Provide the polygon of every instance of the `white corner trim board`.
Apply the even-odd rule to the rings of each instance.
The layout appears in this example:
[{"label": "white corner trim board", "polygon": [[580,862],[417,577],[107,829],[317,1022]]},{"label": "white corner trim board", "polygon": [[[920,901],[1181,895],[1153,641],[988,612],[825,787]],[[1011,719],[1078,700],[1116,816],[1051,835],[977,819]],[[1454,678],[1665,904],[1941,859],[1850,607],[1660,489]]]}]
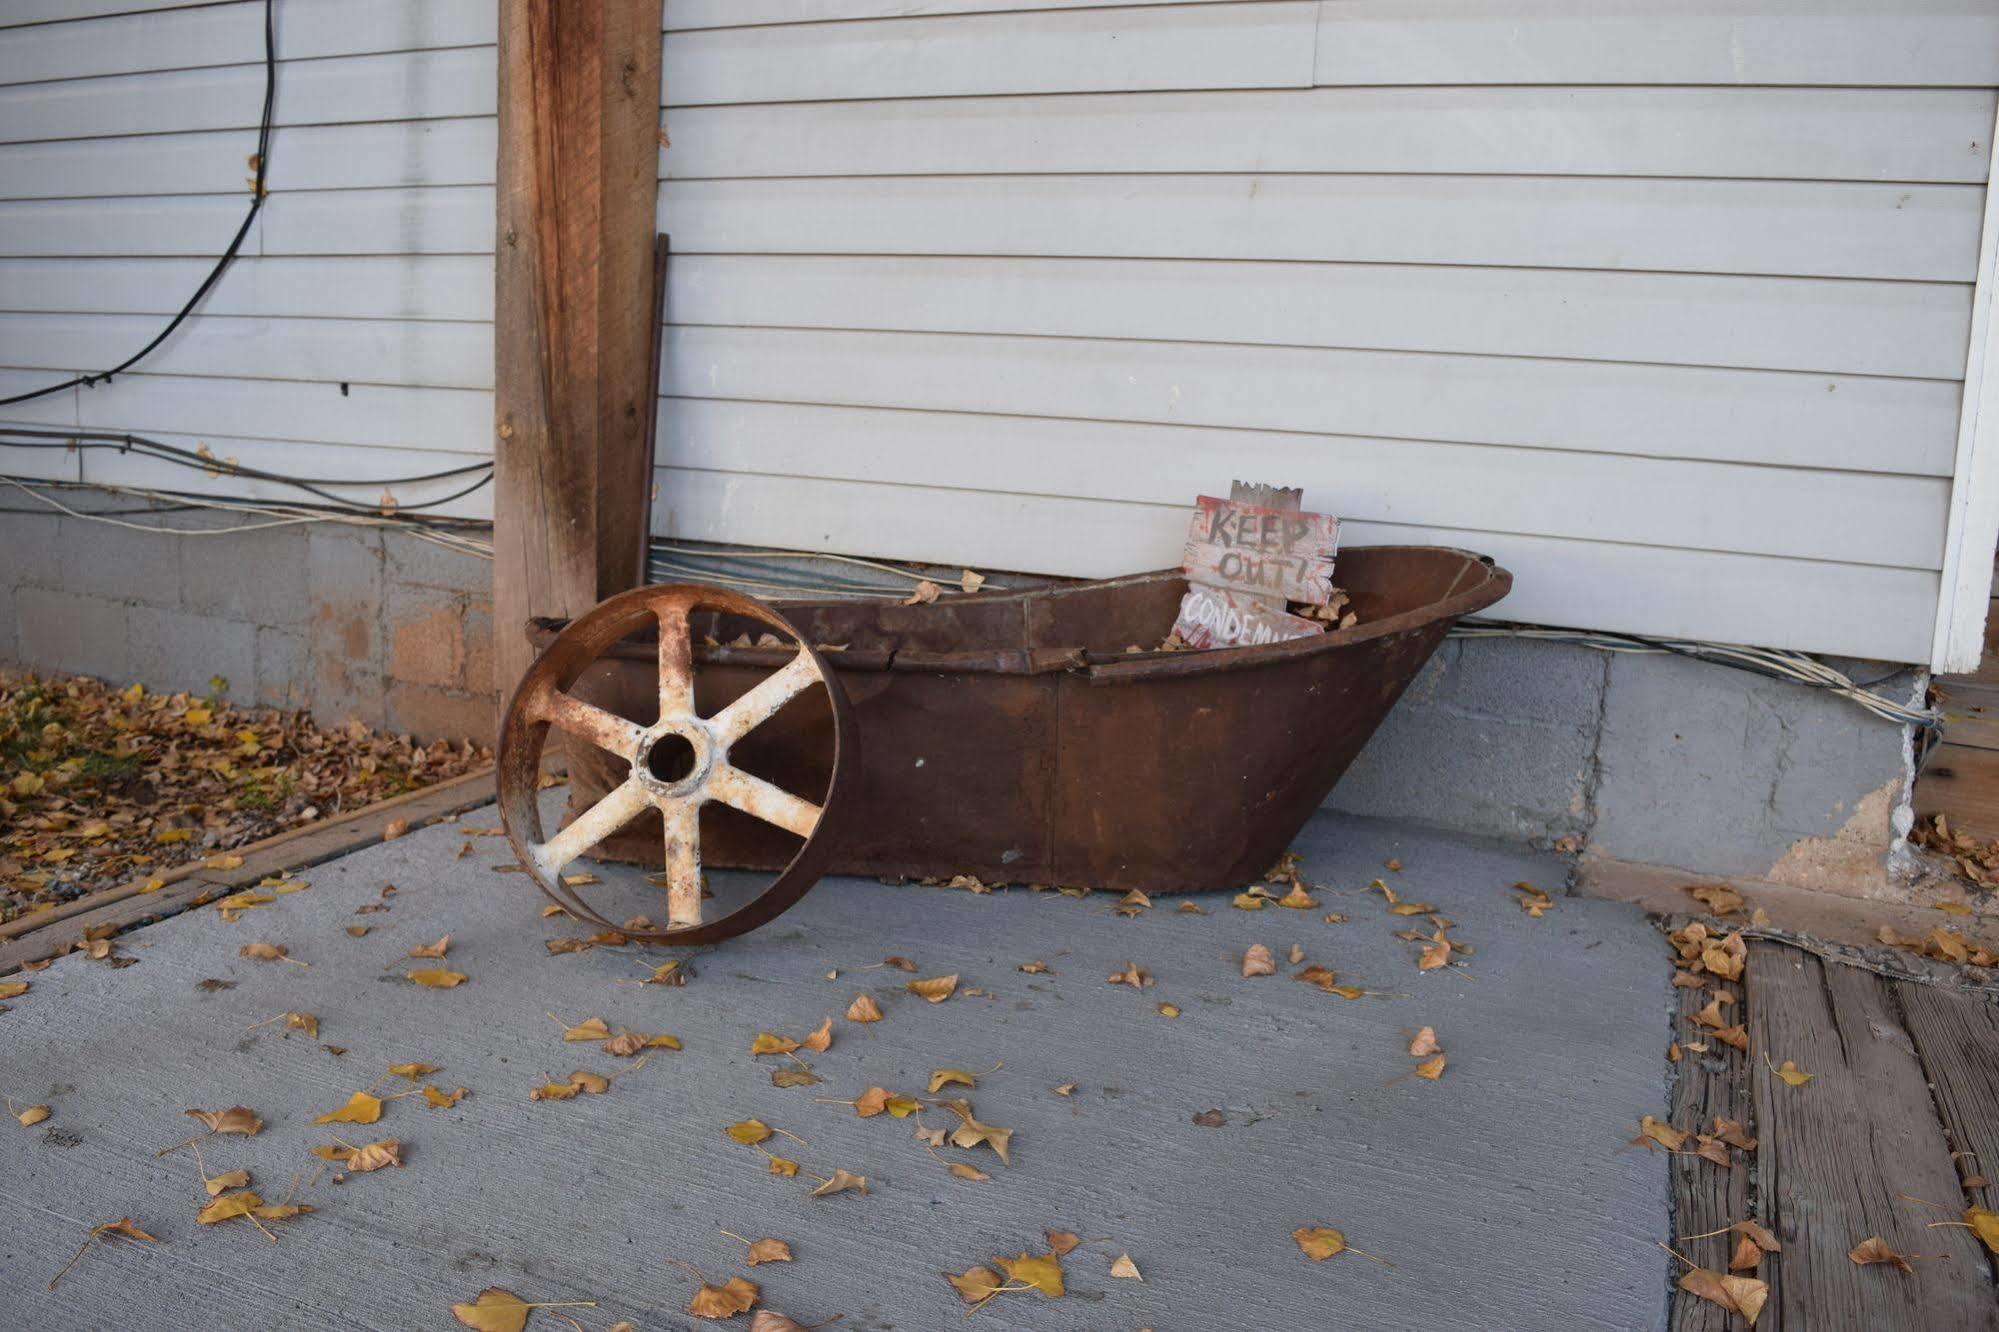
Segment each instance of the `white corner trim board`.
[{"label": "white corner trim board", "polygon": [[1938,610],[1930,666],[1939,673],[1965,673],[1979,667],[1993,579],[1995,543],[1999,543],[1999,326],[1994,319],[1995,294],[1999,294],[1999,201],[1993,191],[1999,172],[1988,180],[1972,313],[1972,323],[1946,532]]}]

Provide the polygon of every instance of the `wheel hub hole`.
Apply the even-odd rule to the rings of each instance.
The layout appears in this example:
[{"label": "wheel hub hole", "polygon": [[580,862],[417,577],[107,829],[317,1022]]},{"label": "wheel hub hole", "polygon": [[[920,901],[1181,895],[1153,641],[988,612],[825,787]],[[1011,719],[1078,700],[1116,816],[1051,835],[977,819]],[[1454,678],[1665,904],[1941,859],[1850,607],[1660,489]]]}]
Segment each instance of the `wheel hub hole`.
[{"label": "wheel hub hole", "polygon": [[696,752],[692,744],[682,736],[670,733],[660,737],[652,746],[646,758],[646,768],[655,779],[670,785],[683,780],[693,772],[696,761]]}]

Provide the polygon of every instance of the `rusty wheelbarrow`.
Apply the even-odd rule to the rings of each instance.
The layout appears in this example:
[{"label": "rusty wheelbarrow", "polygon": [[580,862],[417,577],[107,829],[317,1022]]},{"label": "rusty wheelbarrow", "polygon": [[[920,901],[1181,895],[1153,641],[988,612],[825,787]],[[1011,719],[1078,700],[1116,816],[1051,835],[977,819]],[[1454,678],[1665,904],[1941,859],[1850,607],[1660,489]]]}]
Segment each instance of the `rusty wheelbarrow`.
[{"label": "rusty wheelbarrow", "polygon": [[[542,654],[511,703],[500,743],[502,811],[521,863],[572,913],[615,929],[563,881],[562,867],[586,850],[602,858],[667,864],[670,929],[625,929],[634,938],[680,944],[726,937],[776,916],[825,872],[1172,892],[1242,885],[1276,861],[1455,622],[1501,599],[1512,577],[1485,557],[1456,549],[1383,545],[1343,551],[1338,572],[1359,621],[1343,631],[1259,646],[1195,652],[1159,650],[1187,585],[1177,571],[903,605],[869,602],[762,603],[714,588],[643,588],[613,598],[574,622],[534,621],[529,633]],[[532,794],[549,728],[566,732],[571,787],[567,827],[544,841]],[[701,921],[702,866],[780,871],[766,893],[716,921]]]}]

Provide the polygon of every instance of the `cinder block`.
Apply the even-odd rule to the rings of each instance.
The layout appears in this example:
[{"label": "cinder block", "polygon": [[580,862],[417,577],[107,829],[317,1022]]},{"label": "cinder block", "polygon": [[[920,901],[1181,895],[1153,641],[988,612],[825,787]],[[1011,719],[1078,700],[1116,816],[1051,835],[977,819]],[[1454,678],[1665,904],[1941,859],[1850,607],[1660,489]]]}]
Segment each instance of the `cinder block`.
[{"label": "cinder block", "polygon": [[381,729],[387,725],[387,700],[385,683],[378,673],[344,662],[335,654],[328,653],[316,642],[313,648],[309,707],[314,720],[322,726],[339,726],[355,719],[372,728]]},{"label": "cinder block", "polygon": [[14,593],[17,616],[18,649],[22,663],[31,669],[93,675],[115,683],[128,683],[132,673],[128,654],[127,607],[121,602],[63,592],[25,588]]},{"label": "cinder block", "polygon": [[255,702],[261,706],[295,709],[305,706],[310,698],[310,653],[304,632],[275,627],[260,627],[257,631],[256,645]]},{"label": "cinder block", "polygon": [[308,618],[307,583],[308,537],[304,527],[292,526],[257,531],[181,538],[180,544],[182,603],[195,612],[261,625],[297,626]]},{"label": "cinder block", "polygon": [[0,573],[6,587],[37,587],[59,589],[64,586],[58,515],[51,513],[0,513],[0,552],[4,552],[4,573]]},{"label": "cinder block", "polygon": [[387,673],[392,680],[444,688],[462,687],[466,656],[463,627],[465,598],[457,592],[391,583],[383,613],[388,639]]},{"label": "cinder block", "polygon": [[383,546],[387,563],[387,578],[393,583],[468,593],[483,600],[490,599],[491,561],[476,555],[443,546],[405,532],[390,531],[383,533]]},{"label": "cinder block", "polygon": [[256,628],[246,621],[192,613],[184,610],[133,607],[128,614],[131,674],[151,690],[209,694],[213,677],[227,680],[227,693],[240,700],[249,698],[255,690]]},{"label": "cinder block", "polygon": [[492,698],[497,693],[494,675],[494,627],[490,604],[476,601],[467,608],[463,629],[465,646],[464,688],[468,693]]},{"label": "cinder block", "polygon": [[15,589],[0,586],[0,667],[16,668],[22,665],[19,652],[17,614],[14,603]]},{"label": "cinder block", "polygon": [[1441,699],[1446,705],[1490,717],[1567,726],[1593,720],[1599,709],[1605,685],[1605,653],[1575,644],[1516,639],[1457,639],[1458,653],[1451,668],[1448,688]]},{"label": "cinder block", "polygon": [[58,569],[50,579],[51,585],[76,594],[133,603],[163,606],[179,605],[182,594],[179,570],[179,544],[190,539],[173,531],[145,532],[67,517],[59,524]]},{"label": "cinder block", "polygon": [[482,744],[493,744],[497,726],[497,712],[492,699],[399,682],[390,682],[388,696],[388,725],[397,734],[407,733],[423,743],[440,738],[455,741],[470,739]]}]

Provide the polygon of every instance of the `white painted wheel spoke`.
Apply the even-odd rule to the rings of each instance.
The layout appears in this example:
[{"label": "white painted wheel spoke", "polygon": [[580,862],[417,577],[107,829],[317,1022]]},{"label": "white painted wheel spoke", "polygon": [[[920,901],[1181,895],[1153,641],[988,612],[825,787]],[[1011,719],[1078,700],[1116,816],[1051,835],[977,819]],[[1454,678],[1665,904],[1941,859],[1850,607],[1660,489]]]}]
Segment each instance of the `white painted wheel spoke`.
[{"label": "white painted wheel spoke", "polygon": [[587,740],[594,745],[629,761],[635,758],[643,738],[643,729],[635,723],[560,691],[551,691],[541,702],[538,710],[542,718],[564,732]]},{"label": "white painted wheel spoke", "polygon": [[665,871],[667,880],[669,924],[673,929],[701,924],[702,919],[702,879],[699,840],[699,801],[695,799],[660,800],[665,827]]},{"label": "white painted wheel spoke", "polygon": [[686,607],[668,606],[657,611],[659,638],[658,647],[659,719],[694,716],[694,668]]},{"label": "white painted wheel spoke", "polygon": [[650,797],[636,779],[629,779],[606,795],[545,843],[533,849],[541,870],[552,878],[560,875],[562,869],[584,852],[618,830],[651,804]]},{"label": "white painted wheel spoke", "polygon": [[716,714],[710,724],[720,747],[724,750],[777,712],[783,705],[819,680],[817,668],[810,655],[801,649],[792,660]]},{"label": "white painted wheel spoke", "polygon": [[777,786],[729,765],[718,765],[708,779],[707,792],[710,797],[763,821],[785,829],[803,838],[811,835],[822,812],[820,807]]}]

